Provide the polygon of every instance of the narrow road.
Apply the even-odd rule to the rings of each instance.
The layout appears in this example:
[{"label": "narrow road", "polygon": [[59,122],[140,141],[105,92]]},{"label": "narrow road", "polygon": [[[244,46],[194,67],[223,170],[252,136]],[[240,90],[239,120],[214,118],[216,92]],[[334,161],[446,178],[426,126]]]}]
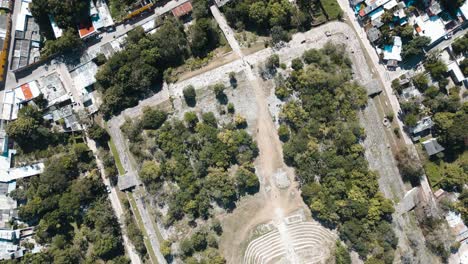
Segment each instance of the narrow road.
[{"label": "narrow road", "polygon": [[[142,186],[138,185],[134,191],[137,208],[142,219],[146,232],[148,235],[148,239],[150,242],[159,264],[165,264],[167,263],[164,257],[160,251],[160,243],[157,236],[155,228],[158,228],[153,225],[151,220],[151,216],[146,208],[141,194],[146,192]],[[138,173],[131,161],[128,151],[125,138],[123,136],[120,127],[119,119],[114,118],[108,122],[109,132],[116,147],[123,166],[126,172],[126,176],[119,176],[122,177],[136,177],[138,180]]]},{"label": "narrow road", "polygon": [[117,218],[122,231],[122,236],[124,244],[125,249],[130,259],[132,264],[141,264],[142,262],[134,246],[126,234],[124,220],[124,211],[121,204],[117,194],[115,188],[111,186],[109,180],[106,178],[105,171],[103,164],[98,155],[98,151],[95,142],[91,139],[87,137],[87,145],[92,151],[95,157],[98,169],[99,169],[102,179],[105,185],[109,187],[111,191],[108,196],[115,214]]},{"label": "narrow road", "polygon": [[[400,108],[399,102],[391,87],[391,81],[399,76],[406,71],[398,70],[393,72],[389,72],[384,65],[380,64],[380,60],[378,56],[374,47],[370,43],[367,38],[367,35],[363,28],[360,25],[355,16],[354,12],[351,8],[348,0],[338,0],[339,5],[344,12],[347,20],[349,21],[360,39],[363,47],[367,52],[372,61],[374,69],[376,70],[381,81],[384,87],[385,92],[389,100],[393,110],[395,117],[399,116]],[[406,133],[401,133],[407,145],[413,143]],[[404,126],[402,122],[399,118],[394,119],[397,121],[400,129],[400,131],[404,131]]]}]

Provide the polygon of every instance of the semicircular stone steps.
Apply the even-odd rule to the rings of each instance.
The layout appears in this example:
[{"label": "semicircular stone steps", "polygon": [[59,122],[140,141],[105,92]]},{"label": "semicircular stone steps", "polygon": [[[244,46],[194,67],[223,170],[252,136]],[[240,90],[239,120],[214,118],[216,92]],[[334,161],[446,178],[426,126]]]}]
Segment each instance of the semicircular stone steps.
[{"label": "semicircular stone steps", "polygon": [[290,224],[285,225],[286,230],[289,240],[289,245],[284,245],[284,241],[281,239],[280,234],[276,228],[270,232],[259,237],[250,242],[244,254],[244,264],[259,264],[288,263],[287,258],[287,250],[293,250],[296,256],[298,256],[300,263],[321,263],[330,253],[328,248],[336,240],[336,235],[316,222],[295,222]]}]

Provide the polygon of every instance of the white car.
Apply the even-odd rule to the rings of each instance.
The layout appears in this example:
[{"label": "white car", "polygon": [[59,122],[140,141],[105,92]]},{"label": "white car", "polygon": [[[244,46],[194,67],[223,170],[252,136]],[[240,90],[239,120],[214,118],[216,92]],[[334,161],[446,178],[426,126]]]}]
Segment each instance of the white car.
[{"label": "white car", "polygon": [[111,193],[111,189],[110,186],[106,185],[106,191],[107,193]]}]

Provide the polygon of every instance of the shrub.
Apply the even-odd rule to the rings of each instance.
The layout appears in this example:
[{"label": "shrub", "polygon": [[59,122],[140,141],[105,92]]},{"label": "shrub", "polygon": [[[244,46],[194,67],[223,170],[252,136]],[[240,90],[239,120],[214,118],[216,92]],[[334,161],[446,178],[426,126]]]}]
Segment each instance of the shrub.
[{"label": "shrub", "polygon": [[300,58],[296,58],[292,60],[291,65],[292,69],[293,69],[297,71],[303,68],[303,63],[301,59]]},{"label": "shrub", "polygon": [[281,141],[285,142],[289,140],[290,135],[288,126],[284,124],[281,124],[278,129],[278,134]]},{"label": "shrub", "polygon": [[194,107],[196,103],[196,93],[195,89],[191,84],[183,89],[183,95],[185,100],[187,104],[188,105]]}]

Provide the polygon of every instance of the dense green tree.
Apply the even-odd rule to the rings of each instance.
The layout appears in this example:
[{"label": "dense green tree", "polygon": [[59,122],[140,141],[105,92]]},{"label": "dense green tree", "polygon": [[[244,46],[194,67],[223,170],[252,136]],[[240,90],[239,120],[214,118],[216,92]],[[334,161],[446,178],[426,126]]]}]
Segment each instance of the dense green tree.
[{"label": "dense green tree", "polygon": [[119,250],[121,241],[116,237],[112,235],[103,235],[105,236],[100,236],[96,242],[95,241],[93,249],[97,256],[98,256],[104,259],[108,259],[110,258],[108,257],[113,255],[115,251]]},{"label": "dense green tree", "polygon": [[95,123],[94,123],[89,127],[88,127],[87,131],[90,138],[98,142],[99,144],[104,145],[110,139],[109,135],[106,130],[97,124]]},{"label": "dense green tree", "polygon": [[438,135],[443,145],[456,153],[462,151],[466,146],[464,141],[468,134],[468,126],[467,128],[468,120],[468,116],[465,102],[465,105],[462,110],[461,110],[456,113],[441,112],[434,115],[435,131],[436,135]]},{"label": "dense green tree", "polygon": [[44,48],[41,51],[41,57],[45,58],[57,54],[61,54],[79,52],[84,47],[84,43],[74,31],[68,28],[59,39],[46,41]]},{"label": "dense green tree", "polygon": [[290,134],[289,129],[287,125],[281,124],[278,129],[278,133],[280,140],[284,142],[288,141]]},{"label": "dense green tree", "polygon": [[291,61],[291,67],[295,70],[297,71],[302,69],[304,65],[301,59],[300,58],[296,58]]},{"label": "dense green tree", "polygon": [[150,191],[154,192],[155,191],[161,186],[162,180],[162,175],[160,167],[155,162],[151,161],[145,161],[143,163],[139,174],[140,178]]},{"label": "dense green tree", "polygon": [[141,98],[150,95],[154,92],[159,91],[164,71],[169,68],[180,65],[186,59],[188,52],[188,43],[183,26],[180,21],[172,18],[166,18],[156,33],[148,35],[137,34],[137,30],[131,41],[127,42],[124,50],[116,53],[103,65],[100,68],[96,75],[97,85],[98,89],[104,94],[103,99],[103,103],[100,109],[104,114],[107,119],[110,115],[115,114],[128,107],[136,105]]},{"label": "dense green tree", "polygon": [[[365,137],[363,129],[358,126],[358,111],[365,106],[367,98],[365,89],[352,81],[350,70],[352,66],[343,46],[335,45],[329,43],[319,50],[308,50],[303,55],[303,60],[307,64],[301,71],[293,71],[284,85],[293,89],[297,98],[284,104],[280,113],[280,121],[289,131],[289,139],[283,146],[284,161],[294,168],[301,185],[301,193],[305,203],[310,207],[313,217],[326,226],[338,229],[341,239],[363,258],[369,258],[375,256],[392,256],[385,260],[391,264],[394,248],[396,248],[395,237],[390,224],[393,211],[392,203],[379,193],[377,175],[369,170],[364,154],[364,148],[358,143]],[[342,263],[348,263],[345,249],[336,259]],[[379,247],[379,253],[372,250]]]},{"label": "dense green tree", "polygon": [[432,78],[438,81],[442,80],[444,78],[448,71],[447,66],[444,62],[435,55],[431,53],[427,58],[424,64],[425,69],[431,74]]},{"label": "dense green tree", "polygon": [[457,39],[452,43],[452,48],[455,54],[459,55],[461,54],[465,54],[468,50],[468,35],[465,34],[464,36]]},{"label": "dense green tree", "polygon": [[252,194],[258,192],[260,185],[259,181],[253,169],[242,167],[240,168],[239,168],[235,175],[236,179],[235,179],[240,195],[248,194]]},{"label": "dense green tree", "polygon": [[270,70],[273,70],[279,67],[280,66],[280,62],[279,57],[277,54],[274,54],[267,58],[266,64],[265,62],[265,67]]},{"label": "dense green tree", "polygon": [[194,129],[199,120],[196,113],[194,112],[186,112],[184,115],[184,120],[189,128]]},{"label": "dense green tree", "polygon": [[402,54],[403,58],[407,59],[415,56],[419,56],[423,54],[423,48],[425,48],[430,42],[431,41],[429,37],[423,36],[417,36],[413,38],[413,39],[403,46]]},{"label": "dense green tree", "polygon": [[286,42],[289,41],[289,37],[290,38],[287,31],[280,26],[275,26],[271,28],[271,32],[270,32],[272,39],[273,44],[276,44],[281,42],[282,41]]},{"label": "dense green tree", "polygon": [[460,62],[460,67],[462,71],[465,76],[468,75],[468,59],[466,58],[464,59]]},{"label": "dense green tree", "polygon": [[196,20],[203,18],[208,17],[210,12],[209,11],[209,4],[210,2],[206,0],[195,0],[192,2],[193,8],[193,12],[192,10],[193,16]]},{"label": "dense green tree", "polygon": [[427,89],[428,85],[428,80],[425,74],[424,73],[420,73],[416,75],[412,78],[412,80],[414,85],[422,92],[423,92]]},{"label": "dense green tree", "polygon": [[148,107],[144,109],[143,110],[143,115],[141,120],[141,124],[144,129],[158,129],[164,122],[167,118],[167,113],[158,109],[153,109]]},{"label": "dense green tree", "polygon": [[348,251],[341,243],[342,242],[337,241],[335,251],[335,263],[338,264],[351,264],[351,257]]},{"label": "dense green tree", "polygon": [[421,175],[422,177],[423,171],[421,166],[419,163],[418,159],[411,154],[408,149],[402,149],[394,156],[397,161],[398,168],[404,180],[406,180],[410,182],[414,185],[420,184],[419,183]]},{"label": "dense green tree", "polygon": [[190,45],[193,54],[198,57],[206,57],[207,53],[215,48],[219,45],[219,34],[213,19],[201,18],[201,19],[197,19],[194,25],[190,27],[190,37],[191,41]]}]

